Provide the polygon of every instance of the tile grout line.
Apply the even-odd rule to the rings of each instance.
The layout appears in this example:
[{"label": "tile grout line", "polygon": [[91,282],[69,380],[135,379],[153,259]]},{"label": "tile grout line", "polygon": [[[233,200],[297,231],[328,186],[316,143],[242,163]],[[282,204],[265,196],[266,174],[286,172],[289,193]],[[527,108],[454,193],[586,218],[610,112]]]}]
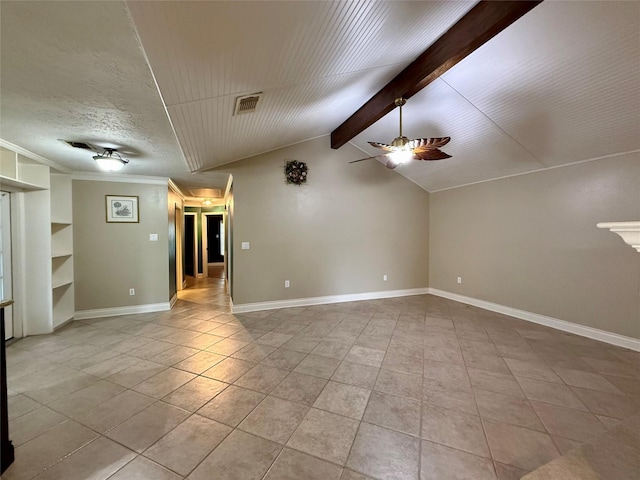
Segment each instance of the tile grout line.
[{"label": "tile grout line", "polygon": [[[166,401],[163,399],[167,396],[170,395],[177,390],[181,388],[185,385],[199,377],[204,378],[211,378],[209,377],[205,377],[205,376],[201,374],[205,372],[201,372],[200,374],[193,374],[196,376],[191,380],[190,380],[183,385],[180,386],[173,390],[163,397],[164,398],[158,399],[154,398],[155,402],[144,408],[149,408],[149,407],[158,403],[158,402],[162,402],[166,404],[171,405]],[[423,373],[421,381],[422,381],[422,386],[421,384],[422,389],[421,393],[422,395],[420,401],[421,408],[420,409],[420,432],[418,436],[418,441],[421,442],[422,418],[423,409],[424,407],[423,403],[424,377],[424,362],[423,364]],[[379,366],[375,381],[373,386],[372,387],[371,392],[367,401],[367,406],[366,404],[365,409],[363,412],[363,416],[370,402],[371,398],[372,395],[375,390],[375,385],[377,382],[380,375],[382,369],[382,365]],[[351,449],[350,447],[349,453],[347,456],[347,461],[351,453],[355,439],[360,430],[360,426],[363,420],[361,419],[359,422],[357,431],[356,432],[356,437],[354,437],[354,442],[352,442]],[[97,380],[96,381],[92,383],[92,384],[103,380],[107,382],[114,383],[114,385],[118,385],[113,382],[107,379],[108,377],[103,378],[97,377],[96,376]],[[175,368],[179,370],[184,371],[185,370],[178,369],[175,365],[181,362],[179,361],[172,365],[164,365],[168,367],[162,372],[166,371],[169,368]],[[383,357],[383,361],[386,358],[389,353],[389,349],[390,343],[388,343],[386,348],[385,351],[385,356]],[[197,409],[194,413],[189,410],[186,412],[190,415],[185,419],[185,421],[192,416],[197,414]],[[95,345],[100,348],[105,348],[109,346],[110,344],[99,343],[99,344]],[[170,349],[174,348],[178,346],[183,346],[187,347],[189,345],[179,344],[171,344],[173,345]],[[79,388],[81,389],[71,391],[64,395],[70,395],[76,392],[77,391],[81,390],[86,387]],[[331,378],[327,379],[322,378],[327,382],[334,381],[338,383],[343,383],[336,380],[332,380]],[[173,429],[168,432],[164,434],[161,438],[157,440],[154,444],[160,441],[164,436],[169,434]],[[361,332],[356,338],[355,342],[349,343],[350,346],[353,346],[359,336],[361,336]],[[483,424],[483,430],[485,435],[485,439],[486,440],[488,445],[488,441],[486,437],[486,432],[484,426],[484,422]],[[250,362],[255,364],[253,368],[258,365],[263,365],[259,362]],[[135,392],[131,387],[124,387],[126,392],[126,390],[129,390]],[[273,331],[278,328],[280,327],[278,326],[274,327],[273,327],[268,331]],[[398,323],[398,317],[396,317],[396,324],[394,328],[394,331],[396,327],[397,329]],[[420,466],[421,456],[420,454],[419,459],[418,468],[420,472]],[[477,400],[475,394],[475,390],[474,393],[474,399],[476,402],[476,408],[478,408],[477,405]],[[375,316],[371,316],[369,322],[366,323],[369,325],[374,317]],[[529,399],[525,396],[525,399],[531,407],[531,405]],[[213,395],[215,396],[208,400],[210,401],[214,399],[214,398],[222,392],[217,393],[219,394]],[[98,432],[99,437],[100,436],[105,436],[105,438],[109,438],[103,434]],[[187,328],[181,328],[181,330],[184,330],[193,331],[195,330],[190,330]],[[162,339],[152,339],[152,341],[162,341]],[[343,359],[338,359],[340,360],[340,364],[345,361],[344,357]],[[285,447],[283,447],[278,455],[278,457],[280,456],[284,448]],[[230,357],[232,356],[228,355],[224,357],[226,358],[236,358],[234,357]],[[232,333],[232,334],[224,338],[230,338],[230,337],[235,334]],[[546,427],[543,423],[543,427],[544,427],[546,432],[550,435],[546,429]],[[266,395],[270,395],[273,390],[272,388],[271,391],[266,394]],[[309,408],[306,404],[305,407],[306,405],[309,409],[314,408],[312,404]],[[200,352],[206,351],[205,349],[200,349],[199,348]],[[143,380],[137,384],[143,383],[147,380]],[[342,318],[344,319],[345,314],[341,314]],[[238,427],[234,427],[231,431],[232,432]],[[290,372],[291,373],[293,370],[284,369]],[[391,341],[392,340],[394,336],[392,333],[391,337]],[[308,352],[304,358],[308,357],[309,356]],[[178,408],[182,408],[174,405],[171,406]],[[392,428],[389,430],[395,431],[397,431],[396,430]],[[125,352],[121,352],[123,355],[127,353]],[[152,448],[148,446],[145,450],[145,452],[148,448]],[[495,468],[495,458],[494,460],[494,470]],[[75,451],[71,453],[66,456],[73,454]],[[282,345],[277,348],[283,348]],[[320,409],[319,410],[326,411],[328,410]],[[132,349],[128,351],[130,351],[135,349],[135,347]],[[75,370],[79,371],[83,370],[77,369]],[[264,392],[260,392],[258,393],[264,394]],[[24,395],[28,398],[31,398],[27,396],[29,395]],[[133,416],[137,415],[139,412],[133,415]],[[177,426],[173,428],[175,428],[182,423],[182,422],[180,424],[176,425]],[[406,433],[404,432],[398,432],[404,434]],[[112,330],[105,329],[108,331],[112,331]],[[401,338],[401,335],[396,336]],[[257,390],[247,389],[250,390],[255,391]],[[564,385],[568,388],[567,384]],[[247,388],[245,387],[238,387],[241,388]],[[592,414],[594,413],[590,411],[591,415]],[[186,358],[191,358],[191,356],[190,356]],[[242,378],[242,374],[241,376],[238,378]],[[143,457],[143,454],[139,454],[137,455],[142,455]],[[325,461],[327,460],[323,459],[321,460]],[[186,360],[187,359],[183,359],[182,361]],[[194,355],[198,353],[194,353],[193,355]],[[465,368],[466,370],[466,364],[465,366],[464,364]],[[90,444],[93,440],[89,442]],[[113,331],[117,331],[118,330],[113,330]],[[299,352],[302,353],[306,353],[304,352]],[[352,385],[350,384],[345,384],[348,385]],[[309,325],[311,324],[307,324],[307,326]],[[337,327],[333,327],[334,329]],[[485,333],[487,333],[486,331],[485,329]],[[296,336],[294,333],[294,337]],[[142,338],[146,338],[148,337],[144,337]],[[502,357],[500,356],[500,358],[504,358]],[[330,358],[332,357],[328,357],[326,358]],[[194,372],[190,372],[188,373],[192,373]],[[45,406],[47,405],[43,405],[41,406]],[[335,412],[331,412],[329,413],[333,413]],[[335,415],[339,415],[341,414],[337,414]],[[482,417],[480,417],[481,419],[482,421]],[[525,428],[527,427],[523,427],[521,428]],[[268,315],[267,317],[264,318],[268,318]],[[205,333],[200,332],[203,334]],[[153,378],[153,375],[152,377],[149,378]],[[38,403],[37,400],[36,403]],[[188,318],[190,317],[185,317]],[[338,325],[340,324],[339,322]],[[137,358],[139,357],[134,357]],[[73,368],[75,367],[70,367]],[[405,372],[400,372],[403,373]],[[322,377],[317,377],[320,378]],[[278,382],[281,383],[283,382]],[[395,394],[390,394],[393,395]],[[346,417],[349,418],[351,417]],[[533,430],[536,431],[538,430]],[[67,457],[62,457],[65,458]],[[315,457],[318,458],[320,457]],[[483,458],[485,457],[480,457]],[[346,460],[345,463],[346,465]]]}]

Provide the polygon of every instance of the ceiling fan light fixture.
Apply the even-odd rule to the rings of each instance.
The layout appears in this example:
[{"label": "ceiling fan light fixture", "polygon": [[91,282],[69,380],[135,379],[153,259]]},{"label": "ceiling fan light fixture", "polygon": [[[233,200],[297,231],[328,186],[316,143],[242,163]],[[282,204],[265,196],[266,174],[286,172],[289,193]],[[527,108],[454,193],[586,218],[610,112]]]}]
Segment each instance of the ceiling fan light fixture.
[{"label": "ceiling fan light fixture", "polygon": [[407,163],[412,160],[414,154],[411,149],[400,148],[388,154],[388,157],[392,160],[395,165],[399,165]]},{"label": "ceiling fan light fixture", "polygon": [[398,108],[399,112],[399,136],[395,138],[390,145],[377,142],[368,142],[371,146],[383,150],[387,153],[352,161],[348,163],[354,163],[375,158],[386,157],[385,164],[387,168],[394,169],[413,160],[440,160],[452,157],[438,149],[450,141],[450,137],[419,138],[412,140],[402,135],[402,106],[406,104],[406,99],[400,97],[395,99],[395,104]]},{"label": "ceiling fan light fixture", "polygon": [[125,165],[129,163],[129,160],[123,158],[119,155],[115,149],[105,148],[104,153],[96,155],[92,157],[96,162],[99,168],[104,171],[111,172],[115,172],[121,170]]},{"label": "ceiling fan light fixture", "polygon": [[398,136],[400,137],[397,137],[392,141],[391,146],[394,147],[401,149],[407,148],[409,147],[405,147],[410,141],[408,137],[402,136]]}]

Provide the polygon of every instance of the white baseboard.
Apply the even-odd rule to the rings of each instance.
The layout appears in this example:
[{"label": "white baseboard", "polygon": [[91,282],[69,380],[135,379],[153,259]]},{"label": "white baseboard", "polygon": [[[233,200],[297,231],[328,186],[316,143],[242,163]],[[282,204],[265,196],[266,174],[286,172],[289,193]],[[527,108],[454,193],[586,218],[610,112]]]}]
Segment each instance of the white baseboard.
[{"label": "white baseboard", "polygon": [[246,313],[255,311],[307,306],[356,301],[388,298],[418,295],[423,295],[428,293],[428,288],[420,288],[388,291],[370,292],[361,293],[302,298],[293,299],[231,305],[231,309],[232,313]]},{"label": "white baseboard", "polygon": [[75,320],[89,319],[125,315],[166,311],[170,310],[171,307],[169,302],[162,302],[164,303],[149,304],[99,309],[76,311],[74,317]]},{"label": "white baseboard", "polygon": [[428,288],[428,293],[459,302],[471,305],[487,310],[503,314],[549,327],[629,349],[636,351],[640,351],[640,339],[637,339],[598,329],[522,310],[474,298],[432,288]]},{"label": "white baseboard", "polygon": [[169,308],[171,309],[177,301],[178,299],[177,294],[178,293],[174,294],[169,303]]}]

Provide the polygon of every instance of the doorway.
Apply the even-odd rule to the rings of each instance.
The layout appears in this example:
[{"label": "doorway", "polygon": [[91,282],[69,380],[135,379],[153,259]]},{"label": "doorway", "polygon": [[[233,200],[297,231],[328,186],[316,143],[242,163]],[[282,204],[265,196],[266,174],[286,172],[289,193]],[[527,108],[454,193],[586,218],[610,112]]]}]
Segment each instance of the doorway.
[{"label": "doorway", "polygon": [[224,223],[222,214],[209,214],[205,213],[203,216],[203,224],[205,233],[203,236],[203,258],[207,268],[216,264],[224,263]]},{"label": "doorway", "polygon": [[[227,289],[227,283],[225,257],[226,246],[225,241],[225,212],[185,212],[183,214],[185,240],[184,244],[185,258],[185,289],[178,292],[178,298],[183,301],[199,304],[206,304],[215,310],[226,311],[230,308],[230,299]],[[187,271],[187,262],[191,263]]]},{"label": "doorway", "polygon": [[195,213],[191,213],[185,212],[184,215],[184,256],[183,260],[184,274],[189,276],[196,277],[197,256],[196,239],[196,217]]},{"label": "doorway", "polygon": [[184,257],[183,253],[184,249],[183,245],[184,243],[184,237],[183,233],[184,229],[183,216],[183,210],[177,203],[174,211],[176,212],[175,219],[175,224],[176,262],[175,273],[177,289],[178,291],[185,288],[184,275],[185,275],[183,261],[184,263]]},{"label": "doorway", "polygon": [[[6,192],[0,192],[0,301],[12,300],[12,273],[11,238],[11,195]],[[12,306],[8,306],[4,308],[5,335],[4,341],[14,337],[13,327],[13,310]]]}]

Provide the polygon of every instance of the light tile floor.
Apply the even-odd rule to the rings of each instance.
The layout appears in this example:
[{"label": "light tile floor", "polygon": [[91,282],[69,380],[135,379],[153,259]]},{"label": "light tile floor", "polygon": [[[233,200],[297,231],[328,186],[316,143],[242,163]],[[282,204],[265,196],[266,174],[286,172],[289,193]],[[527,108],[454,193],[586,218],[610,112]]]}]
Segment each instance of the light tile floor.
[{"label": "light tile floor", "polygon": [[3,475],[3,480],[42,479],[259,480],[516,479],[552,461],[529,478],[606,478],[611,479],[640,478],[640,354],[436,297],[427,295],[231,315],[223,295],[211,297],[209,290],[186,290],[172,311],[74,322],[51,335],[28,337],[8,347],[10,429],[17,460]]}]

